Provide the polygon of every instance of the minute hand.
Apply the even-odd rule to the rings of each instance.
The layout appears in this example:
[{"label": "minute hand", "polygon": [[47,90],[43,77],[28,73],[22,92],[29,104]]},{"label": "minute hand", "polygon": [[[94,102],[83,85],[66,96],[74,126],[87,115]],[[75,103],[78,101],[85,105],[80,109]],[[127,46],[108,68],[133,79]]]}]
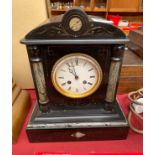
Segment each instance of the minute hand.
[{"label": "minute hand", "polygon": [[78,77],[75,70],[73,63],[74,62],[71,62],[74,73],[75,79],[78,79]]}]

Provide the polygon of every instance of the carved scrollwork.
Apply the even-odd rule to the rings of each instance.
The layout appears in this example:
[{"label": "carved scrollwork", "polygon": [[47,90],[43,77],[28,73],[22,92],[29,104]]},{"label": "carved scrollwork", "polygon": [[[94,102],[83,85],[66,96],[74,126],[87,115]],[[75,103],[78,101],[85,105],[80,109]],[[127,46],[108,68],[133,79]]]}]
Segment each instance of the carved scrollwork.
[{"label": "carved scrollwork", "polygon": [[100,23],[95,23],[95,21],[87,32],[88,35],[92,35],[96,37],[109,38],[124,38],[125,36],[123,32],[121,30],[114,26],[110,24]]},{"label": "carved scrollwork", "polygon": [[105,35],[111,35],[111,32],[107,30],[103,27],[99,26],[95,26],[97,27],[93,27],[88,30],[88,34],[98,35],[99,34],[103,34],[101,35],[105,34],[103,35],[107,34]]},{"label": "carved scrollwork", "polygon": [[51,26],[50,28],[46,30],[44,34],[46,35],[50,35],[50,36],[58,34],[65,34],[64,28],[63,30],[61,27],[53,26]]},{"label": "carved scrollwork", "polygon": [[29,38],[34,39],[32,38],[39,39],[37,38],[42,39],[42,38],[49,39],[55,37],[60,37],[64,35],[66,35],[66,33],[62,27],[58,25],[62,25],[60,24],[54,23],[54,24],[52,23],[50,24],[44,25],[36,29],[35,29],[29,33],[26,37],[27,38]]},{"label": "carved scrollwork", "polygon": [[[64,27],[63,27],[61,22],[57,23],[49,23],[41,26],[33,30],[29,33],[27,34],[26,39],[63,39],[67,38],[69,39],[74,38],[75,36],[67,32]],[[118,28],[114,26],[111,24],[95,22],[90,22],[90,25],[87,30],[78,36],[76,36],[76,38],[89,38],[93,36],[93,37],[98,38],[107,38],[126,38],[125,34]]]}]

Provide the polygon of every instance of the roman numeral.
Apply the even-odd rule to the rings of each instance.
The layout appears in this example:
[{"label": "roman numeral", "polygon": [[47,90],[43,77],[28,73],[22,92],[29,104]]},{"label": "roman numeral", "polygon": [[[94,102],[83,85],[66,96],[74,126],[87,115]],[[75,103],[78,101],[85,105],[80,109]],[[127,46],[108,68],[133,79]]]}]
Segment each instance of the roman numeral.
[{"label": "roman numeral", "polygon": [[77,66],[78,64],[78,58],[75,58],[75,62]]},{"label": "roman numeral", "polygon": [[76,92],[80,92],[79,91],[76,87]]},{"label": "roman numeral", "polygon": [[67,90],[69,90],[67,91],[71,90],[71,85]]},{"label": "roman numeral", "polygon": [[57,77],[60,79],[64,79],[64,77]]},{"label": "roman numeral", "polygon": [[66,65],[69,67],[71,67],[71,66],[67,61]]},{"label": "roman numeral", "polygon": [[92,83],[90,82],[87,83],[90,85],[92,85]]},{"label": "roman numeral", "polygon": [[87,88],[83,87],[84,90],[87,90],[85,89]]},{"label": "roman numeral", "polygon": [[84,66],[88,63],[86,62],[82,65]]},{"label": "roman numeral", "polygon": [[95,76],[90,76],[90,78],[95,78]]},{"label": "roman numeral", "polygon": [[93,68],[92,68],[88,70],[89,72],[93,70]]},{"label": "roman numeral", "polygon": [[61,86],[62,86],[66,85],[66,81],[65,83],[62,83]]}]

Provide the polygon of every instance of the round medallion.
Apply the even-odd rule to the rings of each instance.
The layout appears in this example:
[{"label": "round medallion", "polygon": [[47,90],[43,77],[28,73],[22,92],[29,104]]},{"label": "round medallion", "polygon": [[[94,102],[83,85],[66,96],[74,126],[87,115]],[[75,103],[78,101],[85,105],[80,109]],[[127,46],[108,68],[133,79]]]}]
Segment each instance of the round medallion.
[{"label": "round medallion", "polygon": [[87,32],[89,25],[89,21],[87,16],[85,12],[82,10],[78,8],[74,8],[76,9],[71,9],[64,14],[62,21],[62,26],[67,33],[75,37],[76,37],[83,34]]},{"label": "round medallion", "polygon": [[75,53],[73,54],[69,54],[61,58],[57,61],[53,67],[51,74],[51,76],[52,82],[56,90],[63,95],[72,98],[81,98],[86,97],[94,93],[98,88],[99,87],[102,80],[102,71],[100,66],[96,60],[90,56],[85,54],[79,53]]},{"label": "round medallion", "polygon": [[77,32],[75,31],[79,31],[82,27],[82,23],[81,19],[77,17],[73,17],[69,22],[69,26],[71,30]]}]

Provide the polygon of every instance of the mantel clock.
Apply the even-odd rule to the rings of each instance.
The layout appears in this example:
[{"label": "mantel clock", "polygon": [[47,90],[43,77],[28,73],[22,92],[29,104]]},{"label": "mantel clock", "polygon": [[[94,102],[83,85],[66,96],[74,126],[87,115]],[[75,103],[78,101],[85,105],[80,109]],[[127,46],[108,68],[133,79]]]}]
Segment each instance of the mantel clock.
[{"label": "mantel clock", "polygon": [[72,8],[63,15],[58,16],[53,19],[43,24],[29,32],[21,42],[26,44],[37,97],[37,103],[34,109],[26,130],[30,142],[47,141],[72,141],[95,140],[120,139],[125,139],[127,136],[129,126],[116,98],[117,89],[119,77],[125,45],[128,40],[122,31],[107,21],[103,19],[91,16],[89,16],[79,8]]}]

